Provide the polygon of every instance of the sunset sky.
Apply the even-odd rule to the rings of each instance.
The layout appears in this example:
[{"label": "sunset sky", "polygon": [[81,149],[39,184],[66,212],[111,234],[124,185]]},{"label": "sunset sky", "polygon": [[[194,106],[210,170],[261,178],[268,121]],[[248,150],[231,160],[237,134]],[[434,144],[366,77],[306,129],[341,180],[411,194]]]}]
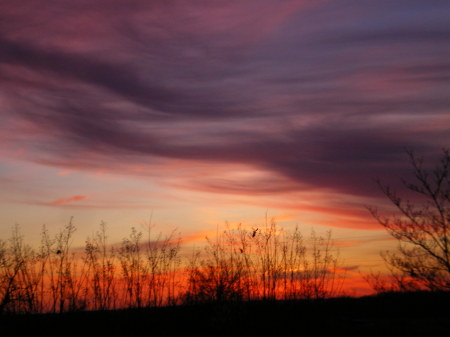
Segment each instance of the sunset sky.
[{"label": "sunset sky", "polygon": [[446,0],[238,0],[173,0],[48,0],[16,1],[0,0],[0,238],[6,238],[17,222],[30,242],[38,242],[42,224],[55,231],[74,217],[79,245],[104,220],[109,226],[110,241],[119,241],[131,229],[151,220],[163,233],[177,228],[183,237],[201,240],[226,222],[259,226],[267,214],[288,230],[298,224],[306,233],[313,227],[319,232],[331,229],[350,270],[376,268],[382,264],[378,252],[392,244],[384,230],[373,220],[364,205],[388,205],[373,180],[377,177],[392,184],[410,173],[405,147],[431,159],[450,144],[450,2]]}]

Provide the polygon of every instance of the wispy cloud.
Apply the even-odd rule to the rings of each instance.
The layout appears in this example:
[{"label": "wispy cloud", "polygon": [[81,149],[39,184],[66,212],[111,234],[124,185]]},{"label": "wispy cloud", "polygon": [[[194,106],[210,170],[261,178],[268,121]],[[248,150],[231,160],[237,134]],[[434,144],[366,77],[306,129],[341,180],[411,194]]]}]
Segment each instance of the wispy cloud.
[{"label": "wispy cloud", "polygon": [[68,198],[61,198],[50,202],[51,205],[55,205],[56,206],[68,204],[86,199],[88,197],[80,195],[76,195]]},{"label": "wispy cloud", "polygon": [[[203,2],[121,0],[61,1],[49,3],[40,0],[26,6],[19,2],[0,4],[0,92],[1,108],[0,139],[11,147],[24,149],[23,159],[58,168],[62,172],[89,170],[141,176],[150,175],[164,184],[200,191],[252,196],[326,190],[348,196],[373,197],[379,192],[370,183],[374,176],[402,176],[406,167],[403,149],[407,147],[423,153],[429,153],[449,144],[450,66],[448,61],[450,29],[448,23],[449,1],[368,1],[284,1],[264,0]],[[78,199],[54,200],[55,205],[75,205]]]}]

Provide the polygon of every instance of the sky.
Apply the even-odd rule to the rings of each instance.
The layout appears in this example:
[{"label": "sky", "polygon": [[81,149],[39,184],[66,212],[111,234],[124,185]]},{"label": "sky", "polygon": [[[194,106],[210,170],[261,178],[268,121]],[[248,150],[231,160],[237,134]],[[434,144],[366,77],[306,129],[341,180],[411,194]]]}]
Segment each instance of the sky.
[{"label": "sky", "polygon": [[164,232],[176,228],[184,237],[201,238],[226,222],[260,225],[266,217],[274,217],[281,226],[324,231],[331,229],[350,265],[369,268],[381,264],[378,252],[393,243],[385,232],[371,217],[365,205],[387,206],[385,198],[374,182],[375,177],[393,185],[411,172],[405,148],[431,159],[450,144],[450,23],[450,3],[446,0],[286,0],[194,0],[190,1],[104,0],[35,0],[31,2],[0,0],[0,237],[7,237],[16,222],[29,240],[37,242],[43,223],[55,230],[74,218],[80,245],[104,220],[109,226],[111,240],[119,241],[132,227],[151,222]]}]

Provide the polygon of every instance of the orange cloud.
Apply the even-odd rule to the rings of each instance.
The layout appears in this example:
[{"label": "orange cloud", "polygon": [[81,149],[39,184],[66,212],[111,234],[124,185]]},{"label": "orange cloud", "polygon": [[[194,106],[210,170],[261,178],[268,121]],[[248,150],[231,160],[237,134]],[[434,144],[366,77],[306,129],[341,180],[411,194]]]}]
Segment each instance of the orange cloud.
[{"label": "orange cloud", "polygon": [[67,198],[61,198],[51,202],[52,205],[61,205],[74,202],[79,201],[86,199],[86,196],[77,195]]},{"label": "orange cloud", "polygon": [[182,239],[183,244],[195,243],[200,242],[206,242],[206,238],[209,237],[215,237],[213,236],[217,235],[217,231],[211,230],[205,230],[207,231],[203,231],[195,233],[191,235],[183,236]]},{"label": "orange cloud", "polygon": [[354,247],[359,246],[370,243],[379,242],[386,242],[395,241],[395,239],[391,237],[382,237],[378,236],[378,237],[367,238],[361,239],[339,240],[334,240],[333,245],[337,247],[345,247],[343,248],[350,247]]},{"label": "orange cloud", "polygon": [[70,174],[73,172],[70,170],[61,170],[63,171],[59,171],[58,174],[58,175],[65,176]]}]

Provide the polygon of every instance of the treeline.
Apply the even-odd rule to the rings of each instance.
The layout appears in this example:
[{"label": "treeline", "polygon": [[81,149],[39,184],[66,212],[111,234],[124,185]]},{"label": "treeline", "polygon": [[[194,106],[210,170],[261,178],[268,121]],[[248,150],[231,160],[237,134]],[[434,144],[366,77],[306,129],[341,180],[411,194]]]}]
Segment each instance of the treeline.
[{"label": "treeline", "polygon": [[72,248],[72,241],[76,229],[71,220],[58,234],[52,235],[43,226],[40,247],[34,248],[27,244],[17,225],[8,240],[0,240],[0,312],[29,313],[61,312],[85,310],[110,310],[120,308],[135,308],[174,305],[201,302],[242,301],[258,299],[289,299],[324,298],[338,295],[342,287],[343,278],[340,274],[338,254],[333,246],[330,231],[324,236],[319,236],[312,232],[306,239],[297,228],[289,234],[272,221],[258,228],[247,229],[240,225],[235,228],[227,226],[212,239],[207,238],[205,247],[195,249],[188,255],[185,248],[182,253],[182,239],[173,232],[169,235],[153,234],[151,226],[144,232],[132,228],[128,236],[119,244],[113,245],[108,242],[106,225],[102,223],[94,236],[86,239],[84,249]]}]

